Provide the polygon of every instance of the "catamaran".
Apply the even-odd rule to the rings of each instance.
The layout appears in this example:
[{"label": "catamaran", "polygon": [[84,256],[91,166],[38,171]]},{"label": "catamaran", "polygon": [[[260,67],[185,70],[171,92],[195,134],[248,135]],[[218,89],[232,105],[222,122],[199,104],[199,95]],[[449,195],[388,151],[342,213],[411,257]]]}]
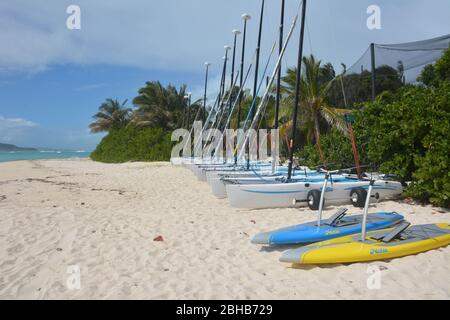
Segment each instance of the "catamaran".
[{"label": "catamaran", "polygon": [[[243,141],[238,138],[234,159],[219,160],[213,157],[207,158],[203,157],[201,163],[190,162],[189,166],[201,181],[206,181],[211,185],[213,194],[219,198],[228,197],[231,206],[241,208],[249,208],[253,209],[287,207],[307,205],[312,209],[317,209],[320,196],[320,191],[325,177],[324,173],[307,169],[295,170],[293,163],[293,153],[295,149],[296,137],[297,117],[300,99],[300,79],[301,79],[306,8],[306,1],[302,0],[287,37],[280,47],[279,56],[271,77],[267,83],[265,91],[256,107],[258,93],[264,82],[262,78],[257,86],[258,79],[256,75],[253,101],[243,126],[244,131],[250,122],[249,129],[256,129],[267,105],[271,87],[278,75],[277,91],[279,92],[281,62],[298,20],[301,6],[301,25],[297,72],[297,81],[294,105],[293,127],[290,148],[288,167],[277,166],[277,158],[270,161],[250,161],[249,154],[245,160],[245,154],[249,149],[249,135],[244,135]],[[362,206],[365,199],[368,180],[360,176],[345,175],[340,173],[334,175],[330,180],[330,186],[325,191],[325,203],[330,204],[338,204],[351,202],[356,206]],[[226,65],[225,59],[220,93],[215,105],[210,113],[207,121],[204,125],[202,132],[209,127],[220,127],[221,120],[225,113],[225,107],[232,105],[224,129],[228,128],[234,108],[240,101],[244,83],[241,81],[240,91],[234,104],[230,102],[235,82],[232,75],[227,99],[224,88],[224,84]],[[403,191],[401,183],[379,176],[375,183],[378,199],[395,197]],[[262,1],[258,48],[260,43],[264,5]],[[222,151],[216,146],[213,154],[221,157]],[[259,51],[256,50],[256,74],[259,62]],[[196,147],[202,145],[203,138],[195,143]],[[284,17],[284,0],[282,6],[282,25]],[[247,71],[246,80],[253,62]],[[264,72],[265,77],[269,61]],[[245,73],[242,68],[241,76]],[[279,103],[277,96],[277,109]],[[223,141],[223,136],[218,141]],[[207,136],[206,141],[211,137]]]},{"label": "catamaran", "polygon": [[[290,207],[300,205],[308,205],[312,208],[317,208],[320,197],[320,191],[322,182],[312,180],[298,181],[295,177],[293,165],[293,161],[296,139],[297,117],[300,99],[300,80],[302,76],[303,47],[304,39],[306,8],[306,1],[302,0],[302,17],[300,35],[298,60],[297,71],[297,80],[294,105],[293,126],[287,176],[283,179],[274,178],[275,181],[266,181],[262,178],[258,183],[252,184],[245,184],[244,179],[240,179],[238,184],[230,183],[226,184],[226,190],[230,205],[234,207],[255,209],[264,208],[269,208]],[[353,199],[354,204],[363,204],[367,193],[367,180],[360,179],[360,177],[340,176],[331,181],[330,187],[325,189],[326,194],[325,198],[326,204],[338,204],[350,202]],[[378,198],[386,198],[395,197],[404,190],[400,182],[385,180],[381,177],[375,181],[374,189],[377,191]],[[256,116],[260,115],[264,108],[264,104],[260,104]],[[222,179],[221,181],[225,183],[230,180]],[[264,102],[264,95],[261,101]]]},{"label": "catamaran", "polygon": [[[362,232],[364,221],[366,224],[366,229],[370,231],[388,228],[399,224],[404,221],[404,217],[398,213],[392,212],[379,212],[371,214],[367,214],[368,208],[370,201],[366,201],[363,215],[347,215],[348,209],[341,209],[335,214],[327,220],[322,219],[324,204],[325,192],[321,193],[320,204],[318,212],[318,220],[304,224],[292,226],[272,231],[260,233],[253,237],[252,243],[256,244],[274,246],[286,245],[305,244],[328,240]],[[369,184],[368,199],[372,198],[372,189],[373,179]],[[326,179],[323,189],[326,189]]]},{"label": "catamaran", "polygon": [[[232,207],[252,209],[275,208],[282,208],[306,206],[314,210],[318,209],[323,181],[312,180],[298,181],[291,179],[289,181],[285,180],[256,184],[226,184],[226,190],[229,202]],[[336,205],[352,203],[357,207],[362,207],[367,196],[368,180],[360,179],[354,176],[344,176],[330,180],[329,186],[325,190],[325,201],[326,205]],[[376,192],[376,199],[393,199],[403,192],[403,187],[400,182],[384,179],[380,177],[375,180],[374,189]]]},{"label": "catamaran", "polygon": [[[327,236],[317,240],[326,240],[284,252],[278,261],[285,263],[309,265],[336,264],[374,261],[392,259],[417,254],[449,245],[450,241],[450,223],[445,223],[411,226],[410,222],[404,221],[394,227],[388,229],[374,230],[373,225],[373,215],[368,215],[370,196],[366,200],[362,221],[358,226],[358,233],[335,238]],[[253,241],[267,243],[267,236],[261,234]],[[319,224],[312,234],[318,235],[322,229],[319,220]],[[371,181],[369,188],[369,196],[375,183]],[[331,219],[339,218],[339,214]],[[335,225],[334,230],[338,231]],[[396,215],[391,213],[391,217]]]}]

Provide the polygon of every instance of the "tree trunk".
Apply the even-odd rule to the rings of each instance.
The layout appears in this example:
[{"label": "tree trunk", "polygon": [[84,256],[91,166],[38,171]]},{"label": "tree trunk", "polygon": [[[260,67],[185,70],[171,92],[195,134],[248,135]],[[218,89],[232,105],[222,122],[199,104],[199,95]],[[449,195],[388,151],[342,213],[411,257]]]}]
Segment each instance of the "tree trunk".
[{"label": "tree trunk", "polygon": [[[326,166],[325,163],[325,159],[321,144],[320,139],[320,131],[319,118],[316,112],[314,116],[315,127],[315,131],[316,145],[318,149],[321,161],[324,166]],[[326,170],[326,167],[325,168]]]}]

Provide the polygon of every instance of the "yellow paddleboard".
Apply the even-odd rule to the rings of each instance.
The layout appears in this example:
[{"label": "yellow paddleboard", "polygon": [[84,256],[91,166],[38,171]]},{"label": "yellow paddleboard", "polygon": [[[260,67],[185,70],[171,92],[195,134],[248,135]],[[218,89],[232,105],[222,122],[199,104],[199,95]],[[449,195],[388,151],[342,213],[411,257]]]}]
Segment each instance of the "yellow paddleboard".
[{"label": "yellow paddleboard", "polygon": [[289,263],[314,265],[365,262],[392,259],[420,253],[446,246],[450,243],[450,224],[446,223],[437,224],[413,226],[406,229],[393,239],[386,241],[395,228],[369,232],[365,241],[361,241],[361,235],[353,235],[317,243],[306,246],[297,249],[286,251],[281,257],[279,261]]}]

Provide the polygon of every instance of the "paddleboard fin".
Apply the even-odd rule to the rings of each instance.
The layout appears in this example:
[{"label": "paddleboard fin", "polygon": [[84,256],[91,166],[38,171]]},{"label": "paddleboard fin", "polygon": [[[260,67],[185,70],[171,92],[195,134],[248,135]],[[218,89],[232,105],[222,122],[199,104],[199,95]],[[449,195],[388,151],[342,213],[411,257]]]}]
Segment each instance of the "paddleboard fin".
[{"label": "paddleboard fin", "polygon": [[403,223],[393,230],[386,235],[380,238],[375,240],[379,240],[385,243],[388,243],[400,236],[411,224],[412,223],[407,222],[403,222]]},{"label": "paddleboard fin", "polygon": [[330,226],[337,226],[342,219],[346,216],[348,209],[346,208],[342,208],[335,214],[330,218],[326,224]]}]

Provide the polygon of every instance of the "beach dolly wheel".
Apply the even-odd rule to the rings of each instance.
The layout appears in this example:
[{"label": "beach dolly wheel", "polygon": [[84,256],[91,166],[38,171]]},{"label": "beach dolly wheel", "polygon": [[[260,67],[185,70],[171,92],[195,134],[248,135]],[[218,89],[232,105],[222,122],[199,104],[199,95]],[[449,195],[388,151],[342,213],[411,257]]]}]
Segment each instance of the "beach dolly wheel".
[{"label": "beach dolly wheel", "polygon": [[317,190],[311,190],[308,194],[307,199],[308,207],[312,210],[318,210],[320,205],[321,193],[321,191]]},{"label": "beach dolly wheel", "polygon": [[360,208],[364,208],[367,196],[367,192],[365,189],[361,188],[356,188],[351,191],[350,198],[352,203],[354,207]]}]

